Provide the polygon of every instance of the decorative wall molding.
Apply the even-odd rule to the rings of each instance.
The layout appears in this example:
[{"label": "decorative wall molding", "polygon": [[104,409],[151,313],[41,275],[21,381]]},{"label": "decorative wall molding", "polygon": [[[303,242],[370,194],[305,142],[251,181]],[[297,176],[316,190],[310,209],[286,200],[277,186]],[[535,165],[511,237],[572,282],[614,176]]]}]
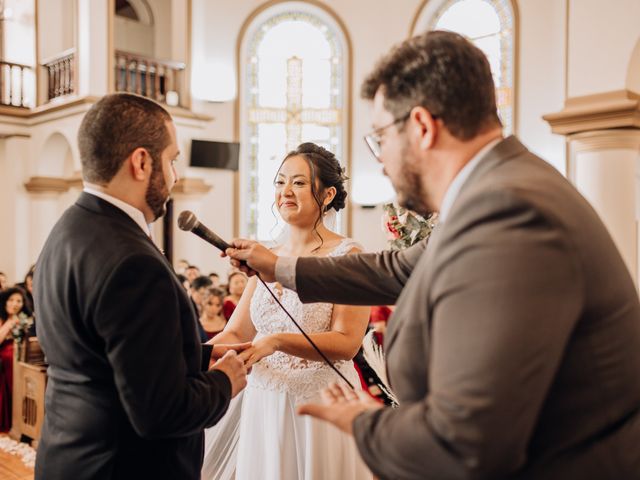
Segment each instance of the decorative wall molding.
[{"label": "decorative wall molding", "polygon": [[574,152],[598,151],[615,149],[636,150],[640,151],[640,129],[635,129],[628,128],[624,129],[618,129],[591,131],[570,135],[571,147]]},{"label": "decorative wall molding", "polygon": [[57,177],[48,177],[36,176],[31,178],[24,185],[26,189],[29,193],[63,193],[69,190],[69,183],[68,179]]},{"label": "decorative wall molding", "polygon": [[54,193],[59,194],[64,193],[73,188],[79,189],[83,189],[83,181],[80,173],[76,172],[69,178],[57,177],[35,176],[29,178],[28,182],[24,184],[26,190],[30,193]]},{"label": "decorative wall molding", "polygon": [[[30,109],[12,107],[0,106],[1,123],[11,123],[23,126],[32,126],[50,121],[57,120],[78,114],[83,114],[95,103],[101,98],[94,96],[79,97],[71,95],[55,99],[43,105]],[[208,115],[194,112],[186,108],[161,105],[175,118],[193,122],[210,122],[215,119]],[[203,128],[201,124],[192,124],[194,125]]]},{"label": "decorative wall molding", "polygon": [[212,186],[205,183],[203,179],[199,178],[180,178],[172,190],[172,194],[191,195],[203,195],[209,192],[212,188]]},{"label": "decorative wall molding", "polygon": [[640,94],[629,90],[618,90],[609,92],[570,98],[565,101],[565,106],[562,111],[542,116],[550,124],[553,133],[567,135],[598,130],[622,128],[640,128]]},{"label": "decorative wall molding", "polygon": [[66,179],[67,184],[70,189],[75,188],[80,189],[80,191],[83,187],[83,181],[82,177],[81,172],[75,172],[72,176]]}]

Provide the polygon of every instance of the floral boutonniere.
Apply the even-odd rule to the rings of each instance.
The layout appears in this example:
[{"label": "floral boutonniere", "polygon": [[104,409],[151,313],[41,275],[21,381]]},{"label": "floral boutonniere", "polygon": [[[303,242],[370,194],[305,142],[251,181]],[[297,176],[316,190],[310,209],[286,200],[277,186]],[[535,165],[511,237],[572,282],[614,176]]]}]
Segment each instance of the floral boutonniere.
[{"label": "floral boutonniere", "polygon": [[419,241],[429,237],[437,221],[437,214],[431,214],[426,218],[408,209],[390,203],[383,206],[384,212],[383,220],[385,229],[388,235],[389,246],[393,250],[398,250],[406,248],[413,245]]}]

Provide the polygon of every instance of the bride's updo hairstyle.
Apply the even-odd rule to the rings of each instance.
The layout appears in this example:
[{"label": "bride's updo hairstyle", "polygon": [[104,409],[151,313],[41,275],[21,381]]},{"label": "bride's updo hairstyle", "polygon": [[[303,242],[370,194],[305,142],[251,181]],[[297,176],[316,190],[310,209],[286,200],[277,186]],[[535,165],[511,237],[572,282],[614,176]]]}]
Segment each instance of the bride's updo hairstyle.
[{"label": "bride's updo hairstyle", "polygon": [[[319,214],[314,227],[314,231],[322,220],[322,217],[328,210],[333,209],[337,212],[346,206],[347,193],[345,189],[344,182],[348,179],[335,155],[326,149],[309,141],[301,144],[294,150],[288,153],[282,162],[281,167],[290,157],[299,156],[305,159],[309,165],[311,178],[310,179],[312,194],[319,208]],[[324,190],[333,186],[336,190],[336,193],[330,204],[325,207],[321,195]],[[322,245],[322,237],[318,234],[319,237]]]}]

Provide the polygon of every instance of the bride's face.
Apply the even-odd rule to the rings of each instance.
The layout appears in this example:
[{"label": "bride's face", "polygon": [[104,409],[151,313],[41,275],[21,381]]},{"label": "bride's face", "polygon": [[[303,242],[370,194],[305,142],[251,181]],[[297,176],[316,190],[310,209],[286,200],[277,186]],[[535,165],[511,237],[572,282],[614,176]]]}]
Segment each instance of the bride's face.
[{"label": "bride's face", "polygon": [[313,195],[311,187],[311,174],[308,162],[302,156],[293,156],[286,160],[281,167],[275,180],[275,202],[282,219],[289,224],[299,226],[313,226],[319,215],[320,209]]}]

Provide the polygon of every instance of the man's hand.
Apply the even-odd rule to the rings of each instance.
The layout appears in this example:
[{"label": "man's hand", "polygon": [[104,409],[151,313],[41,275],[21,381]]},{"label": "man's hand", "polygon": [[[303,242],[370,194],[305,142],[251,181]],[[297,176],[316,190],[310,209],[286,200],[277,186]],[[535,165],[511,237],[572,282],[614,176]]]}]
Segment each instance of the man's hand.
[{"label": "man's hand", "polygon": [[252,342],[243,342],[245,343],[225,344],[215,344],[212,350],[211,355],[211,361],[214,362],[218,360],[224,356],[228,351],[232,350],[239,354],[252,346]]},{"label": "man's hand", "polygon": [[383,405],[375,400],[362,390],[353,391],[348,386],[335,383],[322,390],[321,395],[324,404],[307,404],[301,405],[298,409],[298,413],[304,415],[310,415],[321,420],[329,422],[347,434],[352,435],[352,424],[354,419],[361,413],[368,410],[374,410],[383,408]]},{"label": "man's hand", "polygon": [[247,370],[242,360],[238,356],[234,350],[229,350],[223,357],[214,364],[213,369],[221,371],[227,375],[231,383],[232,389],[232,397],[234,397],[247,386]]},{"label": "man's hand", "polygon": [[277,351],[277,344],[276,339],[273,335],[269,335],[256,340],[251,344],[251,348],[244,350],[239,356],[240,359],[244,361],[245,365],[250,370],[252,366],[263,358],[273,354],[273,353]]},{"label": "man's hand", "polygon": [[[262,279],[266,282],[275,282],[275,266],[278,256],[262,245],[254,241],[241,239],[235,239],[232,243],[232,248],[228,248],[222,255],[231,257],[231,264],[245,273],[250,276],[259,273]],[[246,264],[241,264],[242,260]]]}]

